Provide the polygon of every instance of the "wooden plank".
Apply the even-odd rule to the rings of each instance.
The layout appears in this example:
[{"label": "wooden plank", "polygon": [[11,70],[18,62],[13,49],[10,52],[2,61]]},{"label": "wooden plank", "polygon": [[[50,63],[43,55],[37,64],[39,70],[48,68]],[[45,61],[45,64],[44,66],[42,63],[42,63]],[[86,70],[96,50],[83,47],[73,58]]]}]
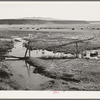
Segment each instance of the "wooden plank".
[{"label": "wooden plank", "polygon": [[14,58],[21,60],[25,60],[29,57],[23,57],[11,56],[0,56],[0,58],[12,58],[16,59]]}]

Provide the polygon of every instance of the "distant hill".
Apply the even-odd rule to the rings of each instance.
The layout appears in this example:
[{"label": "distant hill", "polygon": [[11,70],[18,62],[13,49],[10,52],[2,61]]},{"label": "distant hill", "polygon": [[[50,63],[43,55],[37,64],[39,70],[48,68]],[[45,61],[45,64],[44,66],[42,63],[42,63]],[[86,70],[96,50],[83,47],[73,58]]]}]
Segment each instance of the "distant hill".
[{"label": "distant hill", "polygon": [[100,24],[100,21],[87,21],[91,24]]},{"label": "distant hill", "polygon": [[73,20],[61,20],[47,19],[40,19],[36,18],[38,19],[34,18],[36,19],[32,18],[34,19],[28,18],[26,19],[2,19],[0,20],[0,24],[10,24],[8,25],[17,24],[29,24],[33,25],[44,24],[88,24],[88,22],[87,21],[83,21],[79,20],[81,21]]}]

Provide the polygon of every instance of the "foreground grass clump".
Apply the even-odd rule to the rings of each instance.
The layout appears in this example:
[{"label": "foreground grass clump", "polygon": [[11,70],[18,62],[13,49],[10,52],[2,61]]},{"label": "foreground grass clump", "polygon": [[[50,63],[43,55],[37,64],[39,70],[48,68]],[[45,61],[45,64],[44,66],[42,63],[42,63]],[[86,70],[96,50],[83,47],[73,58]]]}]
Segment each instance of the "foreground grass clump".
[{"label": "foreground grass clump", "polygon": [[7,54],[5,53],[9,52],[9,49],[10,51],[13,47],[13,42],[11,41],[1,41],[0,39],[0,54],[2,55],[3,54]]},{"label": "foreground grass clump", "polygon": [[[54,82],[52,84],[52,89],[54,89],[53,86],[56,86],[55,90],[56,89],[58,89],[57,86],[57,84],[62,84],[60,86],[64,87],[63,88],[63,90],[85,90],[89,91],[91,90],[95,91],[96,90],[100,90],[100,84],[99,86],[100,80],[100,69],[99,71],[100,67],[100,61],[94,60],[78,59],[72,59],[68,60],[70,59],[48,60],[44,60],[36,58],[31,58],[27,60],[27,62],[35,67],[36,67],[34,71],[34,73],[39,73],[46,76],[54,79]],[[59,83],[60,79],[62,81]]]},{"label": "foreground grass clump", "polygon": [[10,71],[8,67],[10,65],[6,65],[8,64],[4,62],[0,62],[0,90],[17,90],[19,88],[18,85],[15,85],[17,84],[13,82],[11,78],[12,74],[13,75],[11,71]]}]

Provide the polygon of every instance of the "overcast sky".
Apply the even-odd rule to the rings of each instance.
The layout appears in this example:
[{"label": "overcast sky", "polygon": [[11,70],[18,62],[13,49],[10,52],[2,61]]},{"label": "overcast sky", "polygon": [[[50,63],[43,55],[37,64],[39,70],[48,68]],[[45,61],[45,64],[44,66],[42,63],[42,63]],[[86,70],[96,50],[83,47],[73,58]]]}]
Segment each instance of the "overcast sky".
[{"label": "overcast sky", "polygon": [[68,2],[0,2],[0,19],[15,18],[33,17],[47,17],[59,19],[74,20],[100,20],[100,2],[70,2],[66,1]]}]

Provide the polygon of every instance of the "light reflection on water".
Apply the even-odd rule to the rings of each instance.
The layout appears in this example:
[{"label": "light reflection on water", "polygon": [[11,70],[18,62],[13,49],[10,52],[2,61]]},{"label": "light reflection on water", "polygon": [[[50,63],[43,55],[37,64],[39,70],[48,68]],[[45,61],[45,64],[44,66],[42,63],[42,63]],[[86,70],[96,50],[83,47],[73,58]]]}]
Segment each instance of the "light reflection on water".
[{"label": "light reflection on water", "polygon": [[21,61],[16,60],[18,61],[9,61],[8,63],[10,64],[11,68],[12,69],[14,73],[13,72],[13,76],[18,83],[24,88],[27,89],[39,90],[42,88],[39,86],[47,81],[51,80],[51,79],[46,77],[39,74],[33,73],[33,72],[35,68],[36,67],[31,66],[27,64],[27,65],[26,67],[25,61],[19,60]]}]

